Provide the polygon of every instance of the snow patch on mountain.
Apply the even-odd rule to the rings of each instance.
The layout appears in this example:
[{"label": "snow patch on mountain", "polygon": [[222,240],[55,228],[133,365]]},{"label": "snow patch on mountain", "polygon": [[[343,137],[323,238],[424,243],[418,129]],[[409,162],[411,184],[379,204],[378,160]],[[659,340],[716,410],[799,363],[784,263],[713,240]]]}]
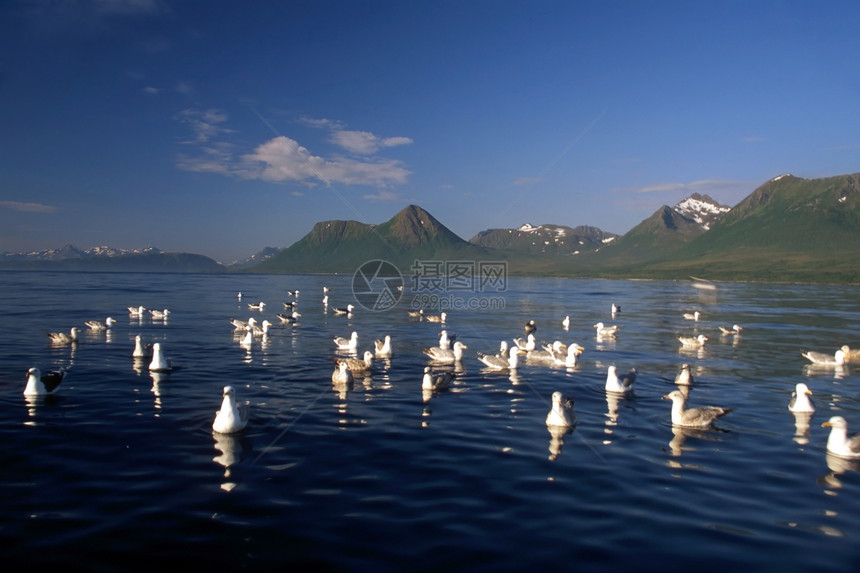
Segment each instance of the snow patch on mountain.
[{"label": "snow patch on mountain", "polygon": [[732,208],[721,205],[707,195],[694,194],[683,200],[674,206],[673,210],[685,217],[694,221],[707,230],[725,214]]}]

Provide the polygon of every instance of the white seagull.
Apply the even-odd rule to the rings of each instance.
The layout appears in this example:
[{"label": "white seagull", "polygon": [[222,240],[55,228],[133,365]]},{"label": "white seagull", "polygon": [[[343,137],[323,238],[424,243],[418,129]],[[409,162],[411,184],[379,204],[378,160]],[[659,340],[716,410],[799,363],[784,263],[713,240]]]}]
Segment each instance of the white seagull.
[{"label": "white seagull", "polygon": [[132,354],[133,358],[144,358],[152,355],[152,345],[143,346],[141,335],[135,335],[135,347]]},{"label": "white seagull", "polygon": [[682,364],[676,377],[674,381],[675,385],[682,385],[686,386],[692,384],[694,379],[691,373],[691,369],[689,364],[685,363]]},{"label": "white seagull", "polygon": [[552,408],[546,417],[546,426],[571,427],[575,424],[575,415],[573,411],[574,398],[564,398],[561,392],[557,391],[552,394]]},{"label": "white seagull", "polygon": [[172,370],[172,363],[168,360],[165,357],[160,343],[156,342],[152,347],[153,354],[152,355],[152,359],[148,367],[150,371],[161,372],[166,372]]},{"label": "white seagull", "polygon": [[60,384],[65,376],[67,369],[63,369],[47,372],[43,375],[38,368],[33,367],[28,370],[27,384],[23,392],[24,396],[39,396],[57,394]]},{"label": "white seagull", "polygon": [[442,312],[438,315],[424,315],[424,319],[430,322],[445,323],[447,319],[447,312]]},{"label": "white seagull", "polygon": [[354,381],[354,377],[352,373],[349,369],[348,364],[344,361],[339,361],[331,377],[333,383],[338,384],[347,384]]},{"label": "white seagull", "polygon": [[685,337],[681,336],[677,338],[681,344],[681,345],[687,348],[702,348],[708,339],[705,335],[701,334],[695,337]]},{"label": "white seagull", "polygon": [[147,309],[143,306],[141,305],[142,306],[134,307],[127,307],[128,311],[131,316],[134,316],[141,317]]},{"label": "white seagull", "polygon": [[683,315],[684,319],[696,321],[698,321],[701,316],[700,312],[699,311],[695,311],[692,313],[684,313]]},{"label": "white seagull", "polygon": [[596,330],[596,336],[615,336],[620,327],[617,325],[606,325],[602,322],[599,322],[593,325]]},{"label": "white seagull", "polygon": [[391,335],[385,335],[383,340],[374,340],[374,352],[376,357],[381,358],[386,358],[392,356]]},{"label": "white seagull", "polygon": [[722,335],[739,335],[743,329],[740,325],[736,324],[729,328],[722,326],[718,327]]},{"label": "white seagull", "polygon": [[247,307],[251,310],[257,310],[261,311],[264,310],[266,303],[261,301],[262,302],[256,303],[249,303]]},{"label": "white seagull", "polygon": [[152,319],[162,320],[168,317],[171,313],[171,311],[167,309],[160,310],[149,310]]},{"label": "white seagull", "polygon": [[826,448],[827,451],[839,457],[853,459],[860,459],[860,434],[855,434],[849,437],[847,431],[847,422],[842,416],[834,416],[822,424],[822,427],[830,427],[831,431],[828,438]]},{"label": "white seagull", "polygon": [[93,331],[103,331],[108,329],[112,327],[113,323],[116,322],[113,318],[109,317],[103,322],[99,321],[85,321],[85,326]]},{"label": "white seagull", "polygon": [[479,361],[489,368],[495,370],[517,370],[519,361],[518,357],[523,351],[516,347],[511,347],[507,358],[500,356],[486,354],[479,352],[477,354]]},{"label": "white seagull", "polygon": [[583,347],[575,343],[568,347],[566,355],[564,361],[564,366],[568,368],[574,368],[578,365],[579,361],[579,355],[584,351]]},{"label": "white seagull", "polygon": [[514,338],[513,341],[518,349],[528,352],[532,351],[536,349],[537,345],[535,337],[533,333],[528,333],[526,340],[521,337]]},{"label": "white seagull", "polygon": [[369,351],[365,351],[362,359],[354,358],[345,359],[343,358],[334,359],[337,364],[346,363],[349,370],[354,373],[362,373],[362,374],[370,372],[372,367],[373,353]]},{"label": "white seagull", "polygon": [[280,313],[276,315],[282,323],[293,324],[297,322],[301,314],[294,310],[290,315]]},{"label": "white seagull", "polygon": [[53,344],[69,344],[77,342],[78,338],[78,333],[81,331],[76,327],[70,328],[70,333],[68,334],[60,332],[50,332],[46,334],[50,339]]},{"label": "white seagull", "polygon": [[332,312],[336,315],[347,315],[352,314],[355,305],[349,304],[343,308],[334,308]]},{"label": "white seagull", "polygon": [[459,341],[455,341],[451,349],[444,349],[437,347],[422,348],[422,352],[435,362],[440,363],[448,363],[461,362],[463,355],[463,350],[469,347]]},{"label": "white seagull", "polygon": [[788,408],[790,412],[803,413],[813,413],[815,410],[814,405],[810,397],[812,393],[805,383],[797,383],[795,389],[792,393]]},{"label": "white seagull", "polygon": [[673,425],[682,427],[701,428],[705,428],[709,426],[718,418],[729,413],[733,409],[711,406],[686,408],[686,399],[680,391],[675,390],[661,398],[672,400],[671,420]]},{"label": "white seagull", "polygon": [[353,352],[357,350],[358,342],[358,336],[357,332],[353,331],[348,339],[343,337],[337,337],[333,339],[334,342],[338,349],[339,350],[344,350]]},{"label": "white seagull", "polygon": [[566,315],[562,321],[562,326],[564,330],[568,330],[570,326],[570,317]]},{"label": "white seagull", "polygon": [[235,389],[231,386],[225,386],[223,389],[223,398],[220,410],[216,414],[212,427],[215,432],[226,434],[238,432],[245,428],[248,422],[249,416],[249,409],[247,404],[237,404],[235,394]]},{"label": "white seagull", "polygon": [[840,366],[846,364],[846,353],[841,348],[832,355],[814,351],[803,351],[802,355],[814,364],[822,366]]},{"label": "white seagull", "polygon": [[631,393],[636,379],[637,371],[633,368],[627,373],[619,377],[615,365],[610,365],[607,370],[607,376],[605,386],[606,391],[625,395]]}]

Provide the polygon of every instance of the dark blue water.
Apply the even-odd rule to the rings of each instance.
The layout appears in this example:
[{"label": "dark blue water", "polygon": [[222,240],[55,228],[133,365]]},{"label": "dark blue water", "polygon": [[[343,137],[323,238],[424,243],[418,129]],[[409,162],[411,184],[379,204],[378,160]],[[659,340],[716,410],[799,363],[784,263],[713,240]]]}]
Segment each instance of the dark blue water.
[{"label": "dark blue water", "polygon": [[[409,291],[394,310],[374,313],[359,307],[351,318],[335,316],[321,304],[322,285],[331,287],[331,307],[354,302],[350,276],[226,276],[0,272],[0,476],[0,543],[4,565],[20,568],[52,565],[98,571],[183,566],[258,569],[291,567],[328,570],[526,570],[549,567],[589,571],[660,570],[854,571],[860,564],[860,467],[827,457],[823,421],[838,413],[860,432],[857,368],[809,370],[802,349],[832,352],[843,343],[860,347],[860,298],[856,287],[726,284],[706,292],[683,282],[509,279],[504,293],[455,293],[465,302],[504,309],[450,309],[447,328],[469,346],[453,389],[425,399],[419,386],[425,358],[420,349],[437,343],[440,325],[408,319]],[[524,321],[534,318],[539,340],[583,344],[582,364],[574,370],[524,366],[514,375],[486,372],[474,352],[495,352],[501,340],[523,335]],[[679,433],[669,422],[670,402],[663,400],[682,361],[691,363],[696,380],[689,402],[736,408],[711,431]],[[349,387],[332,387],[334,338],[356,330],[362,351],[389,333],[396,353]],[[288,289],[299,289],[299,324],[275,327],[266,338],[244,349],[228,320],[252,316],[276,322]],[[252,407],[247,430],[234,436],[214,436],[210,426],[227,383]],[[27,369],[72,366],[58,396],[28,402],[22,395]],[[161,343],[177,370],[154,376],[130,358],[135,334]],[[544,423],[553,390],[575,397],[578,426],[568,434],[550,433]],[[110,316],[119,321],[108,334],[86,332],[75,346],[52,346],[44,334]],[[603,391],[607,365],[638,369],[635,397],[614,399]],[[802,380],[811,387],[818,410],[804,429],[787,410],[790,391]],[[711,338],[701,352],[682,352],[675,336],[702,333]],[[126,306],[172,310],[167,321],[129,318]],[[622,325],[616,340],[596,340],[592,325],[598,321]],[[717,325],[743,324],[743,336],[720,336]],[[267,301],[265,312],[249,311],[247,302]],[[682,319],[683,312],[702,311],[698,324]],[[571,315],[571,330],[560,327],[564,315]],[[623,308],[614,319],[609,313],[612,302]]]}]

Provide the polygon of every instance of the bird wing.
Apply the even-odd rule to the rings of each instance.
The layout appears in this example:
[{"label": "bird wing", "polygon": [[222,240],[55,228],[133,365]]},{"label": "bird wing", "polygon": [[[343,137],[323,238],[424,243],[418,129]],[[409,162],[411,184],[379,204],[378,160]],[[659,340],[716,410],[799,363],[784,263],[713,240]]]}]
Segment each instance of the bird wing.
[{"label": "bird wing", "polygon": [[52,371],[45,373],[41,376],[41,380],[48,392],[52,392],[61,384],[66,372],[65,368],[58,371]]}]

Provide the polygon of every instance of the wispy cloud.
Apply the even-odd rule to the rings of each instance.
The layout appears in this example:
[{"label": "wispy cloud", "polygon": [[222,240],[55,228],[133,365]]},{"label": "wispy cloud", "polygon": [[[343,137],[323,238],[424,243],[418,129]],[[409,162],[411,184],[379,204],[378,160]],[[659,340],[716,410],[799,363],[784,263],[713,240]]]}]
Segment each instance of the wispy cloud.
[{"label": "wispy cloud", "polygon": [[367,194],[363,196],[363,199],[374,201],[397,201],[401,199],[400,195],[392,191],[386,190],[380,190],[375,194]]},{"label": "wispy cloud", "polygon": [[40,203],[9,201],[0,201],[0,207],[2,207],[17,211],[25,212],[48,213],[57,211],[57,207]]},{"label": "wispy cloud", "polygon": [[[345,130],[337,120],[304,118],[300,120],[303,124],[329,131],[338,144],[360,158],[340,156],[323,157],[315,154],[292,138],[280,135],[258,145],[249,153],[237,152],[231,144],[215,145],[215,140],[232,132],[226,127],[227,115],[219,110],[185,110],[174,118],[188,125],[194,134],[194,139],[183,143],[196,144],[201,152],[196,156],[182,155],[178,163],[179,167],[186,170],[219,173],[249,179],[258,179],[271,182],[297,182],[310,186],[320,182],[327,185],[333,183],[382,187],[406,183],[411,173],[402,161],[375,156],[376,152],[383,148],[412,143],[411,139],[403,137],[381,138],[370,133]],[[378,200],[390,199],[384,192],[368,197]]]},{"label": "wispy cloud", "polygon": [[514,180],[511,184],[514,186],[531,186],[543,180],[539,177],[519,177]]},{"label": "wispy cloud", "polygon": [[613,193],[628,194],[669,193],[706,193],[719,190],[734,189],[744,182],[728,180],[698,180],[690,182],[666,182],[631,188],[619,188],[613,189]]}]

